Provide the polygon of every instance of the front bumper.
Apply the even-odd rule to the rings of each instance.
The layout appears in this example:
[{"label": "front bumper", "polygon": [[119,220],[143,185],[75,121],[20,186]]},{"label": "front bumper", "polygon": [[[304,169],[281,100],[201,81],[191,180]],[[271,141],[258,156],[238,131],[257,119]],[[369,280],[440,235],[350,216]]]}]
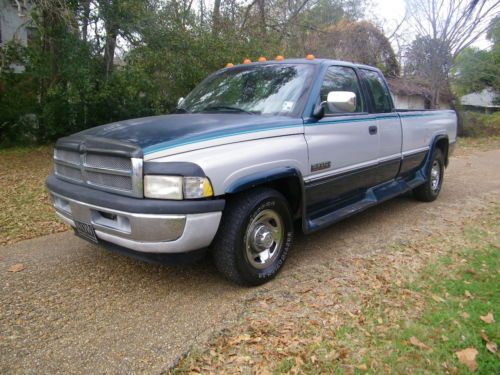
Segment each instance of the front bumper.
[{"label": "front bumper", "polygon": [[[91,224],[98,239],[106,242],[137,251],[147,253],[162,253],[167,254],[187,252],[204,248],[210,245],[218,229],[222,213],[223,201],[215,205],[203,205],[198,207],[198,211],[205,211],[210,208],[221,208],[217,211],[201,212],[195,212],[195,207],[189,202],[183,214],[181,202],[176,202],[170,211],[166,201],[157,201],[158,205],[147,199],[138,199],[119,196],[68,183],[51,176],[47,181],[47,186],[52,196],[54,207],[59,217],[70,226],[75,227],[75,221]],[[107,200],[106,204],[96,204],[92,197]],[[116,209],[117,204],[121,208],[125,208],[129,199],[130,210]],[[141,211],[140,200],[145,203]]]}]

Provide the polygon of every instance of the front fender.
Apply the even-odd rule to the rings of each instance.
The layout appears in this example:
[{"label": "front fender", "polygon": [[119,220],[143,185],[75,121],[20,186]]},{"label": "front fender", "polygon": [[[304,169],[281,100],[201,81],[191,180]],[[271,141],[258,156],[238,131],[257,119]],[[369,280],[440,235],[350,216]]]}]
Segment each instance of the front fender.
[{"label": "front fender", "polygon": [[264,171],[253,173],[238,179],[228,186],[225,192],[228,193],[235,193],[243,191],[248,189],[254,187],[274,181],[285,178],[292,177],[297,178],[301,182],[303,181],[302,174],[298,169],[290,167],[277,167],[279,168],[274,168]]}]

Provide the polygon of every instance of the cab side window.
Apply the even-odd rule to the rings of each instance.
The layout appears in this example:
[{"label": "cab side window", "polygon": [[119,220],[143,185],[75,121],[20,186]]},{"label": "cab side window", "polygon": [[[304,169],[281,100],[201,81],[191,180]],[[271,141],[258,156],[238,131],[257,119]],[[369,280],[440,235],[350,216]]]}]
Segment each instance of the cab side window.
[{"label": "cab side window", "polygon": [[[365,107],[361,96],[361,92],[357,76],[353,69],[351,68],[339,66],[330,66],[328,69],[323,81],[320,91],[320,98],[321,102],[326,102],[328,93],[332,91],[349,91],[356,94],[356,108],[355,112],[365,112]],[[343,113],[343,111],[332,111],[325,105],[325,115]]]},{"label": "cab side window", "polygon": [[392,105],[390,93],[384,80],[378,72],[366,69],[362,69],[364,79],[368,87],[368,90],[372,100],[374,107],[375,113],[386,113],[392,111]]}]

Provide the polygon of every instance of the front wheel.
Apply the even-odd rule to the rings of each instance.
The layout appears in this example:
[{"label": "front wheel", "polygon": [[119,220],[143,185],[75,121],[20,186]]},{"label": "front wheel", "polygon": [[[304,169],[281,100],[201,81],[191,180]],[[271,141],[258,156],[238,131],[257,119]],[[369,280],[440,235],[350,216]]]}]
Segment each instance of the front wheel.
[{"label": "front wheel", "polygon": [[293,235],[293,222],[288,203],[281,193],[273,189],[265,188],[258,188],[232,197],[228,200],[219,229],[212,247],[215,264],[219,271],[228,279],[239,284],[253,286],[262,284],[273,278],[282,267],[292,243]]},{"label": "front wheel", "polygon": [[444,159],[442,151],[440,149],[436,149],[433,154],[430,167],[427,176],[427,181],[413,190],[415,198],[419,200],[426,202],[430,202],[435,200],[438,196],[441,190],[443,182],[444,172]]}]

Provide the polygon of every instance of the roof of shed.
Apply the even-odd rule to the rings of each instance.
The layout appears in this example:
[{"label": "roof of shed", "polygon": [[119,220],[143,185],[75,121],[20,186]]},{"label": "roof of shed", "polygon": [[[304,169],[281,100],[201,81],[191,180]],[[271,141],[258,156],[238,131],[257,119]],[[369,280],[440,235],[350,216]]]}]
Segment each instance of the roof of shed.
[{"label": "roof of shed", "polygon": [[[432,91],[428,84],[417,79],[408,77],[388,77],[387,80],[390,89],[392,93],[396,95],[413,96],[419,96],[423,97],[427,99],[431,99],[432,95]],[[440,98],[443,101],[452,101],[452,94],[447,86],[441,87]]]}]

